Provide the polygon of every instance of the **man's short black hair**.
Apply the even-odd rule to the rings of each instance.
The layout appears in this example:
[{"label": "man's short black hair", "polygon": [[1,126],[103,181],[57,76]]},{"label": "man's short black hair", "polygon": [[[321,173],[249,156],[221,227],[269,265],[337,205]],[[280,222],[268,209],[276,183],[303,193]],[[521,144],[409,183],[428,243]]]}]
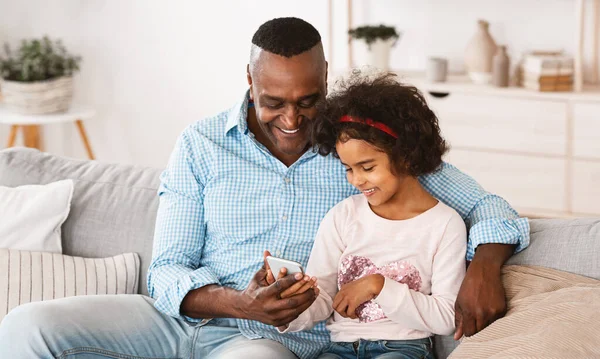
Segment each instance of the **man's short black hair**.
[{"label": "man's short black hair", "polygon": [[252,43],[264,50],[274,54],[286,57],[291,57],[308,51],[321,42],[321,37],[318,31],[309,23],[301,19],[293,17],[286,17],[284,18],[276,18],[268,21],[261,25],[252,38]]}]

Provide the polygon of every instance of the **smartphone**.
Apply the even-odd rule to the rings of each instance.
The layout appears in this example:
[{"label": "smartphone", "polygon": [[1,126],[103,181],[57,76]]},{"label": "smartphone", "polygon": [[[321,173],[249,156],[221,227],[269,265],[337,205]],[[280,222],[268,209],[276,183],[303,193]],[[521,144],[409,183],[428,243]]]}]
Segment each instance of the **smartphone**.
[{"label": "smartphone", "polygon": [[277,278],[282,268],[287,268],[287,275],[292,274],[300,273],[304,274],[303,268],[301,264],[297,262],[276,257],[271,256],[267,256],[266,259],[269,266],[270,267],[274,277]]}]

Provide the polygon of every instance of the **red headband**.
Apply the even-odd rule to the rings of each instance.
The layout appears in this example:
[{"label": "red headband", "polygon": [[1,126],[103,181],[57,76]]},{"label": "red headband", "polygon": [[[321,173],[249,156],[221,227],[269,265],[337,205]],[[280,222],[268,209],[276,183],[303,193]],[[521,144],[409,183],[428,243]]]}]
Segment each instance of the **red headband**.
[{"label": "red headband", "polygon": [[395,131],[388,126],[380,122],[375,121],[370,118],[365,119],[353,117],[348,115],[345,115],[340,118],[339,122],[346,122],[359,123],[367,125],[378,129],[384,132],[397,139],[398,137]]}]

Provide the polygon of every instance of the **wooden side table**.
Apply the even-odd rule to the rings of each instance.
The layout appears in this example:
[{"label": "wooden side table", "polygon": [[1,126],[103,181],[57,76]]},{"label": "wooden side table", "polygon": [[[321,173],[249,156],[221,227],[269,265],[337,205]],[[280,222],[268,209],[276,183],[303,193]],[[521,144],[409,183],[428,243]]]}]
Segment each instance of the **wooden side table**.
[{"label": "wooden side table", "polygon": [[14,147],[17,134],[20,129],[23,131],[25,146],[36,148],[41,150],[41,146],[39,130],[39,126],[43,125],[69,122],[73,122],[76,126],[80,135],[88,156],[91,160],[95,159],[92,149],[83,124],[83,120],[91,118],[95,115],[95,111],[89,108],[75,105],[70,108],[67,112],[39,115],[23,115],[9,111],[4,106],[0,105],[0,124],[10,125],[11,126],[7,147]]}]

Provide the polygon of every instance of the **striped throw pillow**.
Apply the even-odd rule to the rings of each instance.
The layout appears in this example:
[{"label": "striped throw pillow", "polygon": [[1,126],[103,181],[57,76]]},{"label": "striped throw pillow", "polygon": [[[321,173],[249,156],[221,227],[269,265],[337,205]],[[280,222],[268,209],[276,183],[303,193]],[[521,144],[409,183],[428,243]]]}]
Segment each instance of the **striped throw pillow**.
[{"label": "striped throw pillow", "polygon": [[126,294],[137,294],[139,281],[140,261],[137,253],[128,253],[106,258],[95,259],[69,256],[55,253],[0,249],[0,323],[8,312],[19,305],[27,303],[81,295]]}]

